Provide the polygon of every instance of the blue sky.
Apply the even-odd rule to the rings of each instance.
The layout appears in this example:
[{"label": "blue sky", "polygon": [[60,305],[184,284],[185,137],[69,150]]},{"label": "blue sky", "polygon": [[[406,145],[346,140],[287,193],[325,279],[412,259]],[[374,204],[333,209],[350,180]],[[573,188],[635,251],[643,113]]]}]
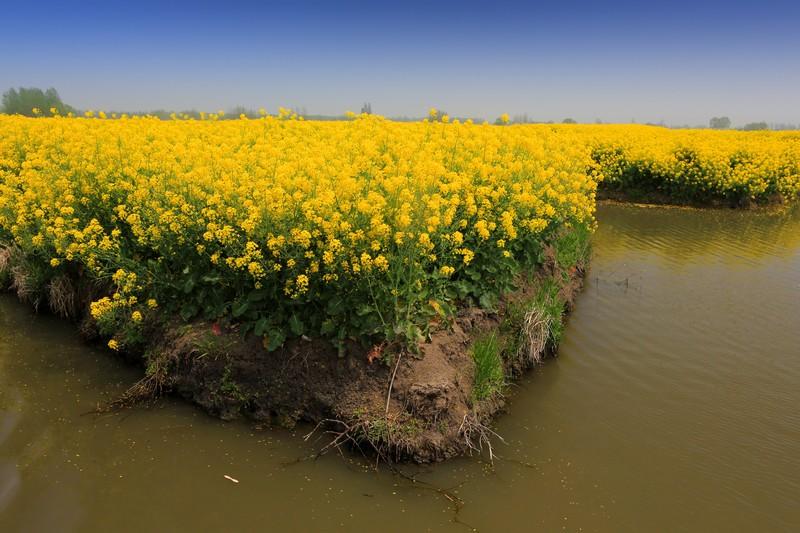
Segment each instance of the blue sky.
[{"label": "blue sky", "polygon": [[620,1],[502,2],[246,2],[62,2],[43,0],[33,3],[16,2],[2,7],[4,22],[0,38],[0,91],[12,86],[57,87],[64,100],[79,108],[142,110],[159,108],[212,110],[240,105],[275,110],[278,105],[304,107],[311,113],[336,114],[370,101],[376,114],[417,116],[436,105],[455,115],[493,118],[504,112],[555,121],[568,116],[583,121],[664,121],[669,124],[702,124],[715,115],[729,115],[736,124],[759,120],[800,123],[800,1],[676,1],[657,3]]}]

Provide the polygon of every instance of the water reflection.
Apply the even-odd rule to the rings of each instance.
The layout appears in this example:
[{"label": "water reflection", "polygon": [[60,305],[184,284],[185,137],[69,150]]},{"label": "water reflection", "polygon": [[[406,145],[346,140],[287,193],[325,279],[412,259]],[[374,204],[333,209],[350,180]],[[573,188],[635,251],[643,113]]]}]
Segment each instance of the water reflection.
[{"label": "water reflection", "polygon": [[[800,208],[766,211],[706,210],[687,208],[638,207],[621,205],[601,204],[598,208],[598,217],[602,222],[602,227],[595,240],[594,247],[602,250],[605,256],[628,255],[634,252],[653,254],[666,260],[673,266],[683,266],[697,262],[707,262],[712,257],[730,264],[741,263],[752,266],[757,261],[788,257],[797,253],[800,245]],[[679,218],[681,223],[674,223]]]}]

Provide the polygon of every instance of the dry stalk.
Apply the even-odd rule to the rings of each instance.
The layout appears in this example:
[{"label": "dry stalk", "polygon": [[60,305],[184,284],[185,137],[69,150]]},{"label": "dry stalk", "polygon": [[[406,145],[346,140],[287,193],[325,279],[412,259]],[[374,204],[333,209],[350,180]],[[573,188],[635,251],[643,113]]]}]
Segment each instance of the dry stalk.
[{"label": "dry stalk", "polygon": [[37,312],[40,301],[40,296],[34,285],[28,270],[23,264],[16,264],[11,267],[10,271],[12,279],[11,289],[15,291],[19,299],[24,302],[31,304]]},{"label": "dry stalk", "polygon": [[0,246],[0,276],[5,272],[10,272],[10,268],[13,254],[14,252],[12,246]]},{"label": "dry stalk", "polygon": [[390,400],[394,382],[395,378],[403,353],[401,350],[398,355],[397,361],[393,371],[389,385],[386,402],[385,409],[385,414],[388,416],[390,404]]},{"label": "dry stalk", "polygon": [[72,281],[69,276],[65,275],[55,277],[49,284],[48,289],[48,298],[50,307],[53,312],[65,318],[74,318],[77,314],[77,305],[76,290]]},{"label": "dry stalk", "polygon": [[517,355],[519,359],[532,363],[539,363],[542,361],[544,352],[546,348],[551,326],[551,320],[541,309],[534,307],[525,314],[521,327],[521,331],[522,341],[519,346]]}]

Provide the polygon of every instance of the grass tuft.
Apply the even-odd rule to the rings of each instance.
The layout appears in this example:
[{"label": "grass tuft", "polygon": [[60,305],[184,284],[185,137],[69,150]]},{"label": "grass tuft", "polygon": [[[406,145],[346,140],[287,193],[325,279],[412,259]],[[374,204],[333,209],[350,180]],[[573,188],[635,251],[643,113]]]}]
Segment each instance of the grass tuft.
[{"label": "grass tuft", "polygon": [[473,398],[478,401],[488,398],[500,393],[505,382],[505,375],[499,342],[495,332],[475,340],[473,347],[472,354],[475,365],[475,375],[473,391]]},{"label": "grass tuft", "polygon": [[568,231],[563,232],[554,243],[554,247],[556,252],[556,260],[559,266],[563,268],[569,268],[578,265],[582,265],[588,262],[590,254],[590,244],[591,230],[589,226],[585,225],[575,225]]},{"label": "grass tuft", "polygon": [[560,290],[559,283],[554,279],[550,278],[543,281],[539,287],[532,302],[531,308],[536,309],[542,314],[549,327],[549,341],[552,346],[557,346],[560,342],[564,326],[563,313],[564,315],[564,302],[559,294]]}]

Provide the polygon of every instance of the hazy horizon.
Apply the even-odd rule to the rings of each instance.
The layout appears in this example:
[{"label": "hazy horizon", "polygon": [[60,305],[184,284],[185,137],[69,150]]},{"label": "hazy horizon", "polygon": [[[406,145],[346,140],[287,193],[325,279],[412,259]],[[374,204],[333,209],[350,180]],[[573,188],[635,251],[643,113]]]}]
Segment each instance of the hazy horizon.
[{"label": "hazy horizon", "polygon": [[321,2],[291,3],[228,2],[219,7],[203,2],[176,2],[168,7],[149,2],[109,2],[57,3],[50,0],[29,6],[6,6],[7,27],[0,37],[0,90],[21,86],[56,87],[64,101],[79,108],[140,111],[159,109],[214,111],[239,105],[249,108],[303,107],[311,114],[337,115],[370,102],[375,113],[387,116],[421,116],[434,105],[456,116],[477,116],[492,119],[503,113],[559,122],[568,116],[582,122],[659,122],[694,125],[707,124],[710,117],[728,115],[736,126],[749,122],[800,123],[800,34],[796,30],[800,6],[787,2],[671,2],[661,7],[618,0],[602,6],[580,1],[551,5],[505,2],[487,4],[443,2],[429,7],[411,2],[395,7],[349,2],[336,5]]}]

